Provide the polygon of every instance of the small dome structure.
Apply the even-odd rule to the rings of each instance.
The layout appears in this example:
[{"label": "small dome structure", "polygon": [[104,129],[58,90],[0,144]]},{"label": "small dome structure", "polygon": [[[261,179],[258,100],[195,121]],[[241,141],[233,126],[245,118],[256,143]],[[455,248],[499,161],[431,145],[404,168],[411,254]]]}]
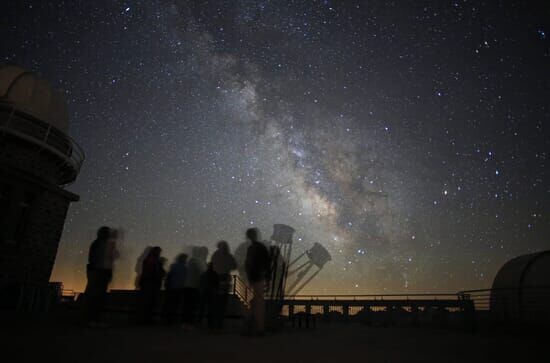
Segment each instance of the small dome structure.
[{"label": "small dome structure", "polygon": [[68,134],[68,118],[64,97],[52,89],[49,84],[32,73],[13,65],[0,65],[0,200],[2,220],[2,229],[0,233],[0,296],[6,296],[2,306],[18,308],[29,311],[38,308],[38,304],[47,304],[52,293],[48,284],[70,203],[78,201],[80,197],[64,188],[76,180],[85,157],[83,150]]},{"label": "small dome structure", "polygon": [[38,78],[36,74],[19,67],[11,65],[0,65],[0,102],[5,105],[9,105],[55,127],[62,132],[67,133],[69,124],[65,98],[60,92],[53,90],[45,80]]},{"label": "small dome structure", "polygon": [[545,322],[550,322],[550,250],[520,256],[512,259],[504,264],[498,272],[494,280],[491,292],[490,303],[491,312],[498,320],[514,320],[534,323]]},{"label": "small dome structure", "polygon": [[[34,73],[13,65],[0,65],[0,132],[10,139],[10,146],[6,148],[7,155],[12,155],[4,162],[13,162],[26,171],[32,173],[58,185],[66,185],[74,181],[84,160],[84,153],[78,144],[72,140],[68,134],[69,121],[66,106],[66,101],[62,93],[56,91],[44,80],[40,78]],[[37,157],[36,150],[47,153],[50,157]]]}]

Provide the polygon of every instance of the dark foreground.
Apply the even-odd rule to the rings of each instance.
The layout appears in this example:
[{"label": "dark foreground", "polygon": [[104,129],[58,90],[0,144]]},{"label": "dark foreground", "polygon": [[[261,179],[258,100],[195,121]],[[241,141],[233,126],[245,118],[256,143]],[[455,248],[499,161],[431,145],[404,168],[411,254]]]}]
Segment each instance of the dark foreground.
[{"label": "dark foreground", "polygon": [[178,327],[134,327],[123,324],[103,329],[92,329],[79,326],[64,319],[24,319],[5,316],[1,334],[3,357],[13,357],[10,362],[229,362],[459,362],[549,362],[548,336],[495,332],[470,333],[429,328],[369,327],[355,323],[320,323],[316,329],[293,329],[289,327],[277,334],[254,338],[239,336],[238,321],[232,321],[223,333],[213,335],[202,329],[185,331]]}]

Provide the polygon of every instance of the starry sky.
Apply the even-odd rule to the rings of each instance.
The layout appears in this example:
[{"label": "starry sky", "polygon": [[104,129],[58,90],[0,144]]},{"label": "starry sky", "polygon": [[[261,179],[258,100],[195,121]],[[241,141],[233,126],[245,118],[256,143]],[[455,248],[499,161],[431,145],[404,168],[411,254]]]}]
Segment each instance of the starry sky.
[{"label": "starry sky", "polygon": [[10,1],[0,14],[1,61],[33,69],[66,95],[70,116],[70,133],[88,155],[77,181],[67,188],[82,198],[70,207],[52,278],[80,291],[84,287],[86,254],[96,229],[104,224],[124,229],[113,288],[131,287],[135,260],[146,245],[160,245],[168,259],[192,245],[207,245],[212,253],[218,239],[227,239],[234,250],[244,239],[244,231],[252,225],[261,228],[264,238],[270,238],[274,222],[295,227],[293,256],[319,242],[331,253],[332,259],[303,293],[453,292],[461,289],[489,287],[497,270],[509,257],[550,248],[550,184],[547,159],[550,152],[550,12],[543,1],[236,1]]}]

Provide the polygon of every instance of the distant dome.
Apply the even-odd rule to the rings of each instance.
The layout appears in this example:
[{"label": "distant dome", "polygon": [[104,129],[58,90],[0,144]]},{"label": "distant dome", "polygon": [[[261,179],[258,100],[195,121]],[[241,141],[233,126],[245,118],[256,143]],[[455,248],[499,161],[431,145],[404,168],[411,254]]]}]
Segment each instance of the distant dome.
[{"label": "distant dome", "polygon": [[515,257],[504,264],[495,276],[491,292],[490,305],[492,313],[499,318],[509,320],[520,320],[532,322],[550,322],[550,312],[547,307],[550,301],[550,250]]},{"label": "distant dome", "polygon": [[34,73],[13,65],[0,65],[0,103],[9,105],[49,124],[66,133],[68,132],[68,115],[66,107],[66,101],[62,94],[52,89],[46,81],[37,77]]}]

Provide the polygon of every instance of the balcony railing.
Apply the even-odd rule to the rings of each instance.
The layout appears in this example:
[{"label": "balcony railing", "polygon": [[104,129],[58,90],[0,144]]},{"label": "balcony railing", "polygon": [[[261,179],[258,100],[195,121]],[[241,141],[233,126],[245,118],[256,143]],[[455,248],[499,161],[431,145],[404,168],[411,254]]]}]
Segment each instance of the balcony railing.
[{"label": "balcony railing", "polygon": [[253,297],[253,291],[249,287],[246,282],[241,279],[238,275],[232,275],[233,282],[232,291],[233,295],[237,296],[242,303],[247,307],[248,307]]},{"label": "balcony railing", "polygon": [[514,314],[520,316],[538,314],[542,314],[550,319],[550,313],[548,310],[548,301],[550,298],[550,286],[524,286],[522,287],[485,289],[462,291],[458,293],[462,299],[473,301],[476,311],[491,311],[494,313]]},{"label": "balcony railing", "polygon": [[51,153],[60,159],[58,166],[59,183],[64,185],[69,184],[75,180],[85,159],[85,154],[81,147],[70,137],[55,127],[23,111],[19,110],[8,104],[0,103],[0,132],[14,136],[31,143]]},{"label": "balcony railing", "polygon": [[382,301],[386,300],[390,301],[395,300],[458,300],[462,297],[456,293],[404,293],[400,294],[364,294],[360,295],[338,294],[299,295],[286,295],[284,300],[331,300],[338,301],[342,300],[349,301]]}]

